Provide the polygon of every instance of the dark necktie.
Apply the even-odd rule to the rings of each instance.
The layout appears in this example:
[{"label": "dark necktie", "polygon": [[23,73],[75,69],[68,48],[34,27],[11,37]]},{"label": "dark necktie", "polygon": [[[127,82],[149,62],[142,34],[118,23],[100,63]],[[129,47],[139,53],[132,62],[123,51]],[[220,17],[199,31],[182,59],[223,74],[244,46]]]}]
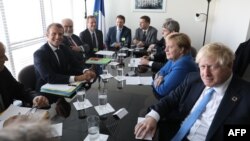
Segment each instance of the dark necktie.
[{"label": "dark necktie", "polygon": [[214,90],[215,89],[211,88],[207,90],[206,89],[206,93],[205,95],[197,106],[191,114],[189,114],[189,115],[184,121],[181,126],[179,130],[171,141],[181,141],[186,135],[189,131],[192,126],[199,117],[204,110],[207,104],[210,100],[212,96],[213,92],[214,94]]},{"label": "dark necktie", "polygon": [[145,41],[146,39],[146,31],[143,31],[143,36],[142,41]]},{"label": "dark necktie", "polygon": [[98,51],[96,43],[96,38],[94,32],[92,34],[92,39],[93,49],[94,51]]},{"label": "dark necktie", "polygon": [[58,61],[61,68],[65,67],[63,65],[65,61],[65,58],[63,53],[61,49],[56,49],[55,53],[56,52],[58,57]]},{"label": "dark necktie", "polygon": [[69,42],[70,42],[70,46],[76,46],[72,38],[71,37],[67,37]]}]

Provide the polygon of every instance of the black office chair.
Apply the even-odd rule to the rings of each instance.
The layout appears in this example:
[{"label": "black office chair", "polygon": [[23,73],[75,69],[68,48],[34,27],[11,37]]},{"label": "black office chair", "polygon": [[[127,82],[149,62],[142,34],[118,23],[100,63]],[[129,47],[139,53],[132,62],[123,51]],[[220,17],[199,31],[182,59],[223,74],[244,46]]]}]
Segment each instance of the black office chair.
[{"label": "black office chair", "polygon": [[31,91],[35,90],[36,82],[36,78],[34,65],[29,65],[25,67],[19,72],[18,77],[18,81],[22,83],[23,84],[25,89],[27,90],[28,89],[33,90]]}]

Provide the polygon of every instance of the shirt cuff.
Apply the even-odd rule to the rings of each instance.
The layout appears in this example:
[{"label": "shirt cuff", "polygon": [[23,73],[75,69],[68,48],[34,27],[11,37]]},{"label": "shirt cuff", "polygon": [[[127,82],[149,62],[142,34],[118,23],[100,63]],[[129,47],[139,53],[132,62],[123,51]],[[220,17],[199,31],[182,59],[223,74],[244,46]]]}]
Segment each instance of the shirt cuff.
[{"label": "shirt cuff", "polygon": [[151,110],[146,116],[149,116],[153,118],[158,122],[160,118],[160,116],[155,110]]},{"label": "shirt cuff", "polygon": [[153,61],[149,61],[148,65],[151,67],[152,67]]},{"label": "shirt cuff", "polygon": [[70,76],[69,81],[69,83],[71,83],[75,82],[75,76]]}]

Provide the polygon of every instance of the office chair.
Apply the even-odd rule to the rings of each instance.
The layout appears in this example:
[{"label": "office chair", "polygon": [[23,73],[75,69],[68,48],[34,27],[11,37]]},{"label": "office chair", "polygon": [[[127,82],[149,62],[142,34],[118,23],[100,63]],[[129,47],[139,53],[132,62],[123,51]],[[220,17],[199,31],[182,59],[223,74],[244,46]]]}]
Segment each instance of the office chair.
[{"label": "office chair", "polygon": [[25,67],[19,72],[18,77],[18,81],[22,83],[23,84],[25,89],[27,90],[28,89],[33,90],[31,91],[35,90],[36,80],[35,70],[34,65],[29,65]]}]

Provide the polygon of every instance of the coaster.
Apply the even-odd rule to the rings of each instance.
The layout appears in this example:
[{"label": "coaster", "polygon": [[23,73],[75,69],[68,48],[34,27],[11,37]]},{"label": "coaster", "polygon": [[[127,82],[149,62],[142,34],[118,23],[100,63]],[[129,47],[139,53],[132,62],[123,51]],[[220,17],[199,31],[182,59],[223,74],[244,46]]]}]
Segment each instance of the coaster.
[{"label": "coaster", "polygon": [[102,74],[99,76],[103,79],[108,79],[114,77],[109,73],[107,74]]},{"label": "coaster", "polygon": [[126,80],[125,76],[120,77],[122,76],[116,76],[114,77],[117,81],[121,81]]},{"label": "coaster", "polygon": [[115,111],[113,107],[108,103],[104,106],[103,105],[99,106],[101,105],[97,106],[94,107],[97,112],[100,116],[106,114],[110,113]]},{"label": "coaster", "polygon": [[80,110],[88,108],[93,106],[89,100],[87,99],[86,98],[84,102],[77,102],[77,101],[72,104],[75,106],[76,110]]},{"label": "coaster", "polygon": [[[97,141],[107,141],[107,140],[109,136],[105,134],[99,134],[99,140]],[[88,134],[84,140],[85,141],[91,141],[89,140],[89,136]]]}]

